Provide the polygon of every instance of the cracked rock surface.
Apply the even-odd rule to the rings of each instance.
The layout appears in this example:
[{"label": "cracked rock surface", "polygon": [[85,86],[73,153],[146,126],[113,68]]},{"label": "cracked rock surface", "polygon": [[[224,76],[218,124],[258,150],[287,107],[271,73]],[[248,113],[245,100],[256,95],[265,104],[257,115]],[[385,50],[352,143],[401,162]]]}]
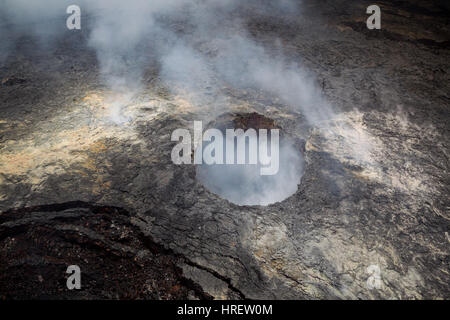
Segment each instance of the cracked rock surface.
[{"label": "cracked rock surface", "polygon": [[[295,138],[305,159],[304,173],[296,193],[284,201],[267,206],[237,206],[206,190],[196,179],[195,166],[175,166],[169,157],[173,146],[169,136],[176,128],[191,128],[194,120],[213,120],[207,106],[194,105],[182,96],[168,93],[155,71],[150,72],[141,93],[123,107],[129,121],[119,124],[108,121],[112,96],[115,102],[123,98],[102,85],[94,52],[85,45],[85,34],[79,33],[63,39],[52,52],[33,51],[33,39],[22,39],[0,73],[0,298],[33,298],[260,299],[450,299],[450,266],[449,135],[450,67],[448,8],[440,1],[381,1],[383,27],[380,32],[367,30],[365,8],[372,3],[345,1],[306,1],[303,15],[273,19],[243,12],[248,29],[255,40],[269,48],[276,40],[281,41],[289,58],[297,59],[314,72],[326,98],[336,109],[335,117],[314,126],[307,123],[302,113],[258,92],[224,89],[230,100],[226,111],[238,115],[255,112],[274,120],[286,135]],[[80,291],[67,291],[65,269],[72,264],[80,264],[84,288]],[[381,281],[379,288],[369,289],[367,268],[372,265],[379,266]]]},{"label": "cracked rock surface", "polygon": [[[145,299],[211,299],[209,295],[205,294],[200,287],[183,276],[178,264],[190,262],[164,249],[140,232],[130,222],[129,213],[122,209],[113,207],[95,206],[80,202],[71,202],[63,204],[33,207],[5,212],[1,217],[1,273],[0,282],[2,290],[2,298],[27,299]],[[82,271],[82,290],[71,292],[66,289],[65,273],[69,263],[78,266]]]}]

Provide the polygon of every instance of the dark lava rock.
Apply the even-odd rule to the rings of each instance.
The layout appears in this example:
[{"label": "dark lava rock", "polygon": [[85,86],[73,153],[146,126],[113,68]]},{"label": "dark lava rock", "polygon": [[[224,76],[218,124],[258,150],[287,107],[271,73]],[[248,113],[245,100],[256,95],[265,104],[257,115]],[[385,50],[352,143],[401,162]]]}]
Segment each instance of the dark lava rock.
[{"label": "dark lava rock", "polygon": [[[209,298],[199,287],[183,277],[182,270],[176,266],[183,258],[163,249],[130,224],[128,212],[120,208],[95,206],[80,202],[67,203],[14,210],[0,214],[0,298],[5,299],[166,299]],[[81,290],[68,290],[66,284],[68,265],[78,265],[81,270]]]},{"label": "dark lava rock", "polygon": [[22,84],[26,82],[26,79],[18,77],[12,76],[13,77],[9,77],[2,79],[1,84],[3,86],[13,86],[18,84]]}]

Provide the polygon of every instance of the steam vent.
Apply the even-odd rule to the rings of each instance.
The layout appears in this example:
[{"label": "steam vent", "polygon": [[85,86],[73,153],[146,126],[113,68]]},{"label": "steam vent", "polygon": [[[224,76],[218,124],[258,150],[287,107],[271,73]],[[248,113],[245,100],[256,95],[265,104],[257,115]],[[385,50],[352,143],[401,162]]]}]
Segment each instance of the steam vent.
[{"label": "steam vent", "polygon": [[186,0],[148,1],[77,1],[77,5],[64,1],[41,0],[36,3],[7,0],[0,5],[0,299],[149,299],[175,300],[248,299],[450,299],[450,93],[449,1],[428,0],[394,1],[233,0],[215,1]]},{"label": "steam vent", "polygon": [[[276,163],[269,168],[273,171],[266,174],[261,174],[261,165],[257,160],[255,165],[247,161],[242,165],[237,165],[238,145],[233,143],[234,136],[227,135],[226,129],[232,130],[241,129],[248,133],[255,129],[253,145],[248,135],[243,143],[245,150],[242,154],[249,159],[253,156],[256,160],[262,150],[259,144],[259,130],[283,130],[272,120],[256,113],[236,115],[232,120],[228,114],[210,124],[222,132],[223,136],[222,150],[223,164],[203,164],[196,167],[197,179],[210,191],[233,203],[240,205],[266,205],[284,200],[296,192],[302,176],[304,163],[301,151],[305,141],[300,141],[296,144],[283,136],[278,138],[278,153]],[[227,164],[226,157],[230,152],[227,148],[227,141],[231,147],[233,159],[232,164]],[[273,139],[270,135],[266,139]],[[273,148],[274,144],[268,144]],[[266,153],[275,156],[269,152]]]}]

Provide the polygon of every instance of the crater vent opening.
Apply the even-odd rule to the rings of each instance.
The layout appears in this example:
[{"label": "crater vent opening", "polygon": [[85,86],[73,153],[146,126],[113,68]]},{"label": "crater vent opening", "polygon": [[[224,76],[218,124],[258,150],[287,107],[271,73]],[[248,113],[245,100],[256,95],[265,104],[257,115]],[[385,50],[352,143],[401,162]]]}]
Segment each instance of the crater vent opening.
[{"label": "crater vent opening", "polygon": [[[220,197],[238,205],[267,205],[285,200],[296,192],[300,183],[303,173],[304,163],[303,154],[299,145],[295,141],[284,134],[282,128],[271,119],[256,113],[232,115],[227,114],[210,123],[207,127],[218,129],[223,133],[223,164],[202,164],[196,166],[196,177],[207,189]],[[272,136],[271,129],[278,129],[279,134],[278,153],[278,171],[274,174],[261,174],[261,168],[268,168],[266,164],[262,165],[260,159],[260,147],[261,135],[259,129],[267,129],[267,139],[268,155],[272,156],[272,165],[275,160],[271,140]],[[238,144],[239,137],[227,135],[226,129],[241,129],[246,133],[251,129],[255,129],[257,140],[257,149],[253,146],[247,134],[245,136],[245,164],[237,164]],[[234,164],[229,164],[226,159],[227,155],[227,143],[234,148]],[[215,140],[204,141],[202,147],[204,152],[206,147]],[[250,164],[249,160],[253,155],[258,159],[256,164]]]}]

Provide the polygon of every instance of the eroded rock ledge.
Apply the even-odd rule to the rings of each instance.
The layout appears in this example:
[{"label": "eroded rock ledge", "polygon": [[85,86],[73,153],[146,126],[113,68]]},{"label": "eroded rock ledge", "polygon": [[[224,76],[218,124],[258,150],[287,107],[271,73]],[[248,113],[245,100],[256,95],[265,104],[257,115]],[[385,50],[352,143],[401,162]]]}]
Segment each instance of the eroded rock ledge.
[{"label": "eroded rock ledge", "polygon": [[[106,206],[98,206],[83,202],[64,203],[10,210],[0,214],[0,298],[19,299],[39,298],[50,299],[154,299],[211,299],[211,296],[204,292],[201,287],[184,276],[180,264],[194,269],[198,267],[183,256],[175,254],[156,243],[149,237],[144,235],[130,223],[130,214],[124,209]],[[68,290],[66,286],[66,270],[69,265],[78,265],[82,273],[82,290]],[[237,290],[235,298],[244,297]],[[221,282],[227,279],[216,279]]]}]

